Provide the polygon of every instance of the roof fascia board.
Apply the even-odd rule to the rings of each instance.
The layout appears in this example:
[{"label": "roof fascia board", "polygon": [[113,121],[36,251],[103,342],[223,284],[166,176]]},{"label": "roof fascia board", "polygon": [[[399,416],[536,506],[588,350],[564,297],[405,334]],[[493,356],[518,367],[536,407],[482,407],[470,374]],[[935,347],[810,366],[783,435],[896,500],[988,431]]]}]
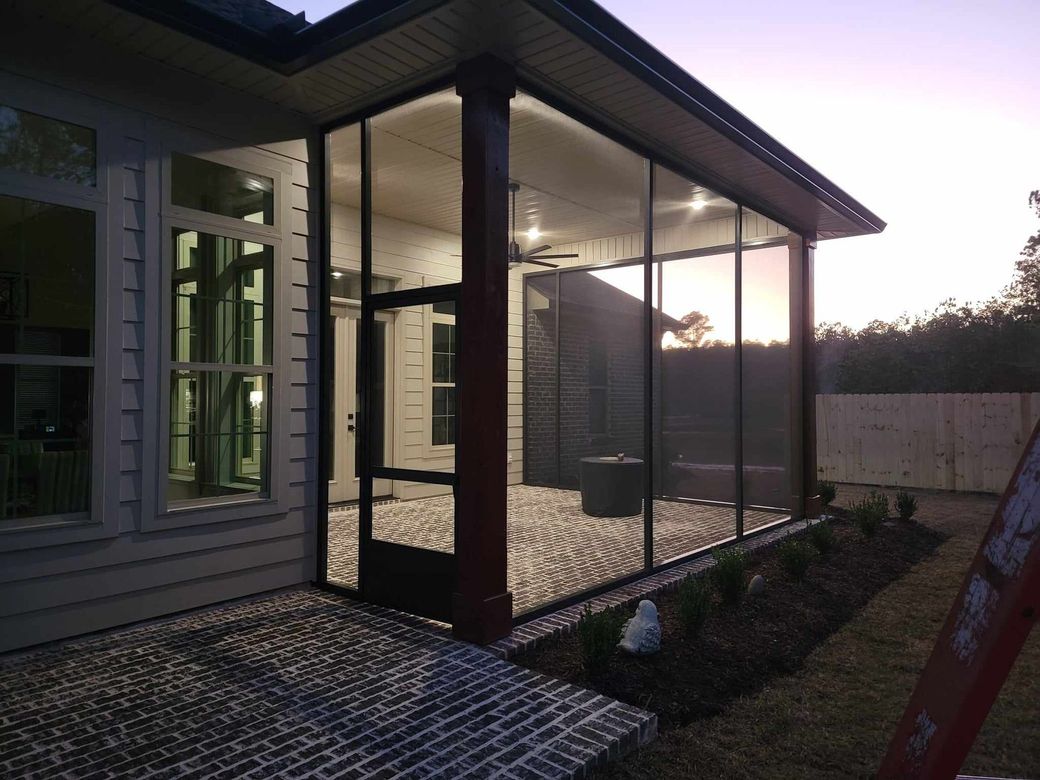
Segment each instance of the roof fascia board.
[{"label": "roof fascia board", "polygon": [[162,0],[107,0],[110,4],[217,47],[284,75],[290,75],[278,55],[274,40],[268,36],[186,2],[169,3]]}]

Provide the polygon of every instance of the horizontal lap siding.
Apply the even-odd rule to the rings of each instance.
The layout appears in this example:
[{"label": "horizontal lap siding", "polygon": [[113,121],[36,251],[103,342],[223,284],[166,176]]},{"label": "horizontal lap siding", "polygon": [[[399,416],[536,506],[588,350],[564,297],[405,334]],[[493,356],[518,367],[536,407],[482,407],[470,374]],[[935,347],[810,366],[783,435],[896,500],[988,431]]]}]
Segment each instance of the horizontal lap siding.
[{"label": "horizontal lap siding", "polygon": [[[157,146],[151,123],[138,120],[131,124],[142,131],[114,137],[110,173],[109,208],[121,212],[121,234],[108,236],[108,269],[122,278],[121,354],[112,357],[121,364],[121,386],[107,390],[121,395],[121,412],[108,423],[120,429],[119,451],[108,461],[119,469],[118,496],[119,533],[116,537],[0,553],[0,650],[23,647],[307,581],[313,579],[316,523],[314,480],[317,445],[317,310],[316,306],[318,198],[315,187],[318,173],[307,165],[308,147],[303,140],[272,145],[293,168],[290,201],[292,205],[291,234],[283,235],[283,261],[291,264],[291,285],[285,311],[291,332],[285,370],[289,376],[288,451],[289,509],[286,515],[229,521],[169,530],[142,532],[142,519],[153,510],[147,487],[159,448],[166,444],[156,427],[159,377],[150,379],[148,371],[159,364],[148,352],[162,346],[147,344],[148,317],[158,316],[158,288],[149,286],[149,273],[158,267],[164,237],[159,235],[158,166],[148,157]],[[94,486],[104,465],[95,463]]]}]

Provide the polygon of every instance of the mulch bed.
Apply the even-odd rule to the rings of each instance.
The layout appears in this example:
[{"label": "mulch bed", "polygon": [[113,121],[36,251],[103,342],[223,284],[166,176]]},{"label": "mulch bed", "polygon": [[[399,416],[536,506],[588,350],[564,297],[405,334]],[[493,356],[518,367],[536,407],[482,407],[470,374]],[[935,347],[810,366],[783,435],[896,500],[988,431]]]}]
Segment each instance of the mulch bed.
[{"label": "mulch bed", "polygon": [[881,526],[874,538],[868,539],[844,516],[832,521],[838,546],[813,564],[802,582],[792,582],[779,565],[776,547],[759,550],[749,556],[748,575],[762,574],[768,583],[763,596],[746,596],[738,608],[722,606],[716,597],[701,636],[689,641],[680,630],[675,591],[655,598],[662,625],[662,651],[650,657],[633,657],[617,652],[603,673],[590,678],[582,667],[577,637],[573,635],[550,641],[514,659],[516,663],[551,676],[595,689],[603,694],[657,713],[663,730],[720,713],[733,699],[759,692],[772,678],[798,671],[811,651],[852,617],[878,592],[936,550],[946,537],[915,522],[890,521]]}]

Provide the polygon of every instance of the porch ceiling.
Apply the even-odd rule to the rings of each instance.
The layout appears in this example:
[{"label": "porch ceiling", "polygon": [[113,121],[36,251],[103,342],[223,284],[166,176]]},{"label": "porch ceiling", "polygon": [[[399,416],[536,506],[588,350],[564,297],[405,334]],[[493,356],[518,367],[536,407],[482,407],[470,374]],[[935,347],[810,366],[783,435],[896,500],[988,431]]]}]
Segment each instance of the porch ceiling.
[{"label": "porch ceiling", "polygon": [[211,14],[199,3],[168,3],[161,0],[72,0],[60,4],[12,0],[22,13],[58,22],[103,43],[119,47],[265,99],[324,124],[387,101],[432,80],[449,77],[457,63],[485,50],[515,63],[524,85],[668,164],[690,174],[708,186],[798,230],[827,238],[881,232],[884,222],[589,0],[360,0],[324,20],[293,32],[292,23],[265,33]]}]

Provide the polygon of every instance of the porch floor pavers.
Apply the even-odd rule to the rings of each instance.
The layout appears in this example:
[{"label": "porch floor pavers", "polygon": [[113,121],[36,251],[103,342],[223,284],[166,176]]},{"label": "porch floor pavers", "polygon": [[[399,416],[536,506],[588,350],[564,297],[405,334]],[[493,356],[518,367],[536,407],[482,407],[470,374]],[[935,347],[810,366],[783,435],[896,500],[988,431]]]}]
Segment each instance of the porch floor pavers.
[{"label": "porch floor pavers", "polygon": [[311,589],[303,588],[0,658],[0,777],[83,777],[574,777],[654,737],[657,719],[651,714],[510,664],[477,647],[452,640],[443,629],[416,618]]},{"label": "porch floor pavers", "polygon": [[[639,571],[643,568],[643,515],[624,517],[590,517],[582,511],[579,491],[514,484],[508,488],[508,586],[513,594],[514,614],[519,614]],[[654,504],[654,563],[660,563],[732,538],[735,532],[735,516],[733,508],[656,500]],[[373,538],[452,553],[454,501],[451,495],[378,505],[373,508]],[[328,577],[330,581],[357,588],[358,509],[345,507],[329,513]],[[747,533],[785,519],[781,514],[748,510],[743,515]]]}]

